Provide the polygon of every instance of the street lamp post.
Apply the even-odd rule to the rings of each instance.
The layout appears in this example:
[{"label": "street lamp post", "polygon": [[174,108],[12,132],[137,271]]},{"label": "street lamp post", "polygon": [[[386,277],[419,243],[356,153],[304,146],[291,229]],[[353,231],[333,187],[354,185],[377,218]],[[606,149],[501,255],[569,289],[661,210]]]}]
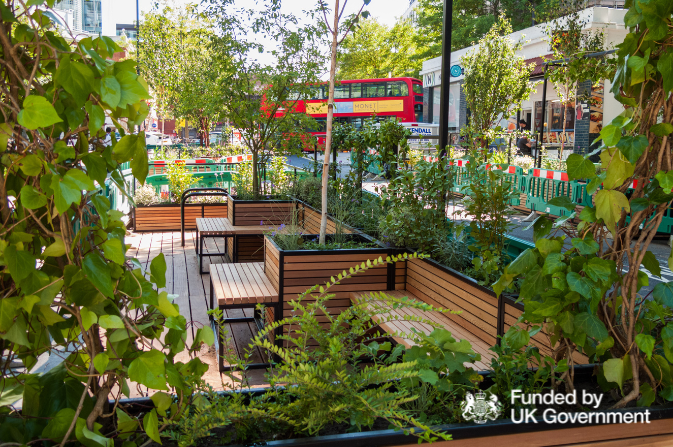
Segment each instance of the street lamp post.
[{"label": "street lamp post", "polygon": [[451,76],[450,72],[451,62],[451,40],[452,28],[453,0],[444,0],[444,13],[443,28],[442,51],[441,80],[439,131],[439,144],[440,156],[445,157],[447,153],[446,149],[448,145],[449,104],[450,84]]}]

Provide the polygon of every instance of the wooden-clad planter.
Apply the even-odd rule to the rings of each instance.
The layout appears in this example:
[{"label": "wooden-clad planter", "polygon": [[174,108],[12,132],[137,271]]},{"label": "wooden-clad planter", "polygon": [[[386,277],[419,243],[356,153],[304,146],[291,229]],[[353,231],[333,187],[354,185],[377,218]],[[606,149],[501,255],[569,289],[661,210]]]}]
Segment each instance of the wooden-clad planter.
[{"label": "wooden-clad planter", "polygon": [[[279,299],[283,304],[284,316],[289,316],[292,308],[288,303],[316,284],[323,284],[340,273],[359,263],[376,260],[380,257],[384,259],[391,253],[391,249],[381,246],[366,248],[335,250],[282,250],[269,236],[264,238],[265,273],[279,293]],[[332,287],[329,292],[335,295],[326,305],[331,315],[336,315],[350,305],[350,292],[359,290],[376,291],[390,290],[395,288],[397,270],[394,265],[384,264],[353,276]],[[361,235],[352,235],[350,236],[368,242],[374,242],[371,238]],[[315,235],[304,235],[308,239],[313,239]],[[304,302],[312,301],[311,297],[305,297]],[[271,308],[267,317],[272,318]],[[403,277],[403,269],[399,275]]]},{"label": "wooden-clad planter", "polygon": [[229,218],[232,224],[236,226],[259,225],[271,225],[290,224],[295,205],[293,200],[239,200],[234,196],[228,196],[227,204],[229,211]]},{"label": "wooden-clad planter", "polygon": [[[139,206],[134,209],[134,227],[136,232],[151,231],[181,231],[181,210],[179,204],[160,204],[162,205]],[[188,203],[184,205],[185,219],[185,229],[193,231],[196,227],[196,218],[209,217],[228,217],[227,208],[227,203],[215,203],[211,204],[195,203]]]}]

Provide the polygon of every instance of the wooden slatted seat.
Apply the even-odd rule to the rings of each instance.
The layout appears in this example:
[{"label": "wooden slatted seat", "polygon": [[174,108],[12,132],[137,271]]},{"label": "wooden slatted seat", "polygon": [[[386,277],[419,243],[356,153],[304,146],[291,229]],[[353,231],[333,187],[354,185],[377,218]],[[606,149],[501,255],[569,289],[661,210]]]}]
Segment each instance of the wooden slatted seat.
[{"label": "wooden slatted seat", "polygon": [[[274,309],[274,315],[282,319],[282,306],[279,306],[279,294],[265,274],[263,263],[231,263],[227,264],[211,264],[210,293],[210,306],[213,310],[216,302],[220,310],[237,309],[255,309],[255,317],[229,318],[224,318],[222,324],[234,323],[255,322],[260,330],[263,326],[264,318],[259,313],[255,306],[262,303]],[[232,367],[224,365],[222,357],[218,354],[218,360],[220,371],[232,370]],[[253,369],[267,368],[270,363],[253,363],[247,367]],[[219,352],[224,352],[224,340],[219,335],[219,331],[215,331],[219,340],[218,346]]]},{"label": "wooden slatted seat", "polygon": [[[238,236],[262,235],[276,227],[271,226],[253,225],[233,225],[229,218],[196,218],[196,224],[197,254],[199,258],[199,269],[201,274],[208,273],[203,271],[202,265],[203,257],[221,256],[225,256],[229,255],[231,262],[238,263]],[[209,237],[215,238],[220,237],[224,238],[225,244],[225,253],[220,253],[204,252],[204,238]],[[233,239],[231,250],[226,248],[229,238]]]},{"label": "wooden slatted seat", "polygon": [[[402,333],[412,333],[412,327],[421,333],[429,334],[435,329],[426,323],[403,320],[404,316],[413,316],[437,323],[449,331],[457,340],[466,339],[471,343],[473,350],[481,355],[481,360],[473,365],[477,370],[490,370],[490,360],[494,355],[487,343],[471,334],[451,320],[445,314],[435,311],[423,311],[419,309],[406,308],[391,309],[389,313],[372,315],[373,320],[379,322],[390,316],[399,316],[399,320],[390,321],[379,324],[380,328],[389,334]],[[419,298],[405,290],[390,290],[383,293],[396,298],[408,297],[422,303]],[[351,292],[351,300],[356,303],[363,299],[369,299],[371,292],[367,291]],[[397,342],[402,344],[408,348],[416,344],[412,340],[393,335],[392,338]],[[380,306],[384,302],[376,300]]]}]

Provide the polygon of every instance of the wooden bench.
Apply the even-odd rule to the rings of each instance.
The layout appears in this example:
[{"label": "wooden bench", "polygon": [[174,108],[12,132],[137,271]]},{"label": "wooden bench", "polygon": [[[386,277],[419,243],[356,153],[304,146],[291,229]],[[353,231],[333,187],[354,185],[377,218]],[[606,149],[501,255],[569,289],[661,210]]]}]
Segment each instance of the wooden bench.
[{"label": "wooden bench", "polygon": [[[258,314],[256,306],[261,303],[273,308],[275,317],[282,318],[282,308],[279,304],[279,295],[265,274],[263,263],[231,263],[227,264],[211,264],[210,293],[210,308],[214,310],[215,302],[220,310],[235,309],[255,309],[255,317],[229,318],[223,317],[223,323],[230,323],[255,322],[259,330],[263,327],[264,316]],[[218,353],[218,363],[221,371],[231,370],[232,366],[225,366],[221,355]],[[247,366],[251,369],[269,368],[270,363],[257,363]],[[224,340],[219,335],[219,329],[216,333],[219,339],[218,348],[220,353],[224,351]]]},{"label": "wooden bench", "polygon": [[[404,320],[404,316],[415,316],[439,324],[450,332],[457,340],[466,339],[471,343],[473,350],[481,355],[481,360],[472,365],[477,371],[490,370],[490,360],[494,357],[494,353],[489,350],[490,346],[485,342],[466,331],[441,312],[433,311],[423,311],[419,309],[406,308],[391,309],[389,313],[372,315],[373,320],[377,322],[382,321],[390,316],[399,316],[401,319],[380,323],[379,327],[389,334],[412,333],[412,328],[427,335],[433,331],[434,327],[426,323]],[[419,298],[405,290],[390,290],[385,292],[380,292],[396,298],[408,297],[422,303]],[[354,303],[364,299],[370,299],[372,292],[363,291],[361,292],[351,292],[351,299]],[[415,345],[415,341],[392,334],[392,339],[408,348]],[[376,301],[379,305],[384,304],[380,301]]]},{"label": "wooden bench", "polygon": [[[199,258],[199,270],[201,274],[208,273],[203,271],[202,265],[203,257],[222,256],[228,255],[227,244],[229,238],[233,239],[230,261],[236,263],[238,262],[238,252],[237,248],[238,244],[237,237],[243,235],[262,235],[276,227],[258,225],[234,226],[228,218],[196,218],[196,251]],[[215,238],[221,237],[225,240],[225,252],[221,253],[205,253],[203,247],[204,242],[203,239],[208,237]]]}]

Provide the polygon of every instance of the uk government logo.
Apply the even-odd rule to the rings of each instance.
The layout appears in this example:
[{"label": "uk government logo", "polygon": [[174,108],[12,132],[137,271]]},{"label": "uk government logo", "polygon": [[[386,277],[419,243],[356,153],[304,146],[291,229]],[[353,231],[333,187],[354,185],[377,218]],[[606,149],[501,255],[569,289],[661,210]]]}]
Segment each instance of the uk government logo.
[{"label": "uk government logo", "polygon": [[[525,394],[518,390],[512,390],[511,397],[511,413],[509,417],[514,424],[530,423],[537,424],[541,422],[551,424],[614,424],[650,423],[650,410],[628,412],[620,411],[601,410],[603,395],[589,393],[583,390],[579,394],[576,389],[571,393],[556,393],[552,391],[548,393]],[[488,395],[482,391],[473,394],[468,392],[460,405],[464,420],[480,424],[498,419],[503,411],[503,406],[494,394]],[[559,408],[583,408],[588,411],[560,411]],[[544,410],[538,412],[536,405],[545,406]]]},{"label": "uk government logo", "polygon": [[491,395],[487,400],[487,395],[482,390],[474,394],[467,392],[464,400],[461,405],[461,408],[464,419],[468,421],[473,421],[478,424],[484,424],[489,420],[496,420],[502,412],[502,404],[498,402],[498,399],[496,395]]}]

